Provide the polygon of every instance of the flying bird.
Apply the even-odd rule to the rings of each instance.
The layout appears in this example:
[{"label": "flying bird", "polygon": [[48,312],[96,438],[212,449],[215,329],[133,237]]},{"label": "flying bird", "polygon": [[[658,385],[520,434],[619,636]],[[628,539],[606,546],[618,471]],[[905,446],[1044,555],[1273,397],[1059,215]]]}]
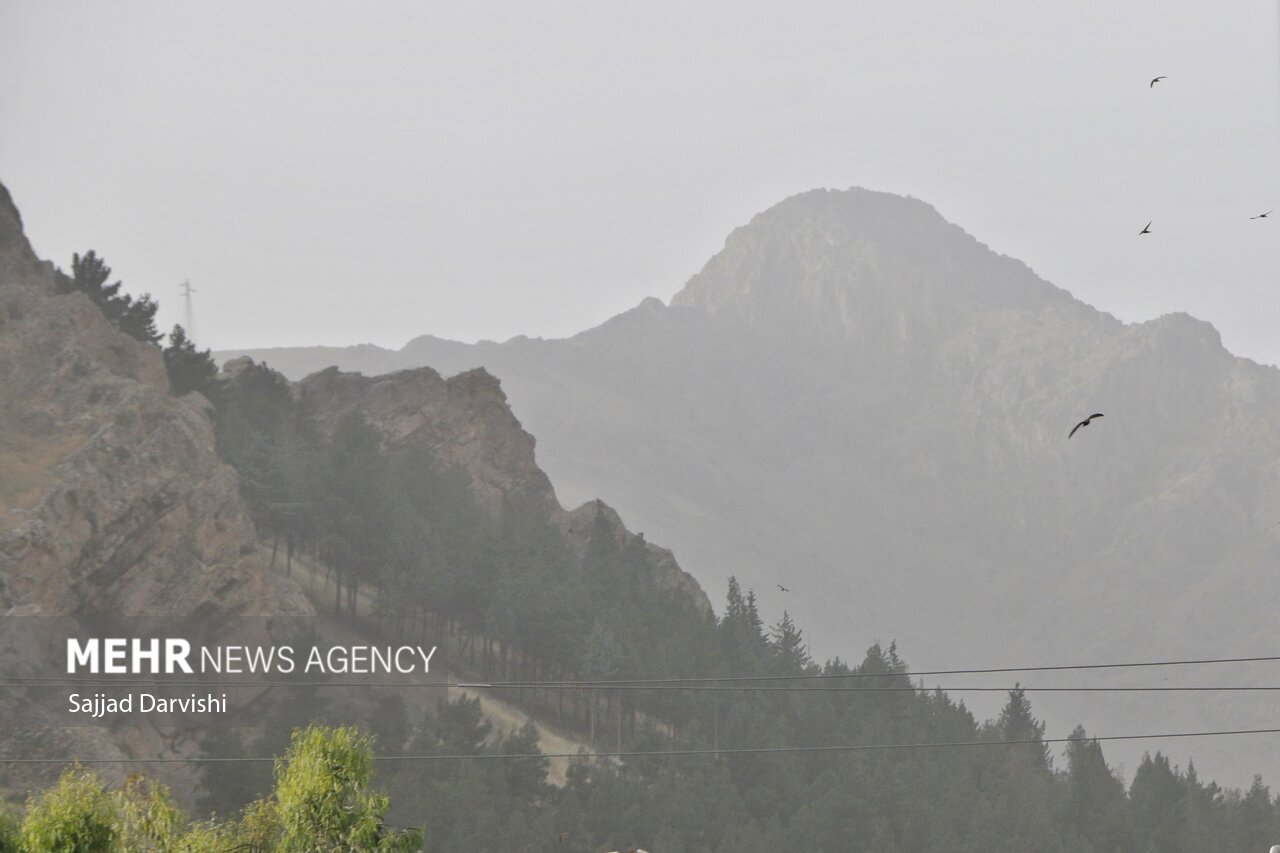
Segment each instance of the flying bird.
[{"label": "flying bird", "polygon": [[1270,210],[1269,211],[1255,216],[1250,217],[1251,220],[1256,219],[1260,219],[1269,217],[1269,215],[1274,211]]},{"label": "flying bird", "polygon": [[1157,76],[1150,81],[1149,88],[1153,88],[1156,83],[1164,80],[1167,76]]},{"label": "flying bird", "polygon": [[789,589],[779,584],[778,583],[777,587],[779,590],[785,593],[789,593],[790,591]]},{"label": "flying bird", "polygon": [[1140,235],[1151,233],[1150,226],[1153,221],[1149,221],[1145,227],[1139,232],[1139,236]]},{"label": "flying bird", "polygon": [[1092,419],[1104,417],[1103,413],[1096,413],[1089,416],[1074,426],[1068,436],[1069,439],[1080,429],[1089,425]]}]

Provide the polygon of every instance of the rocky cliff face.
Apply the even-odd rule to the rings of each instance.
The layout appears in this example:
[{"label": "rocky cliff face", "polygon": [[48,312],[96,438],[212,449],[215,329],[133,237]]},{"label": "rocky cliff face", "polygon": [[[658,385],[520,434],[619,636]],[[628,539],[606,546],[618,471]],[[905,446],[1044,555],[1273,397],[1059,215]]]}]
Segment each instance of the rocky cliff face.
[{"label": "rocky cliff face", "polygon": [[[67,636],[180,636],[199,643],[269,644],[293,637],[310,624],[313,611],[296,585],[268,572],[252,522],[240,500],[235,473],[217,459],[207,401],[195,394],[179,400],[170,395],[160,351],[117,331],[84,294],[58,294],[53,266],[34,257],[8,193],[0,186],[0,613],[0,673],[46,677],[60,675]],[[97,730],[89,734],[80,755],[115,754],[129,747]],[[9,754],[37,749],[36,742],[15,740],[11,729],[2,748]],[[23,698],[6,690],[0,714],[15,713]]]},{"label": "rocky cliff face", "polygon": [[335,368],[322,371],[297,382],[296,393],[310,405],[322,429],[332,426],[348,412],[357,411],[383,435],[387,448],[415,445],[428,449],[435,458],[468,473],[473,491],[482,504],[496,511],[507,498],[538,509],[563,532],[570,543],[583,555],[592,536],[605,529],[621,550],[642,544],[655,585],[680,592],[704,612],[710,612],[710,602],[697,582],[680,568],[670,551],[644,541],[643,536],[629,532],[616,512],[600,501],[590,501],[570,512],[562,508],[547,475],[535,464],[534,437],[524,430],[512,412],[497,379],[484,370],[471,370],[446,379],[428,367],[373,378],[354,373],[342,373]]},{"label": "rocky cliff face", "polygon": [[431,369],[418,369],[370,379],[358,374],[339,372],[335,367],[306,378],[296,386],[299,396],[312,405],[322,429],[329,428],[345,414],[355,409],[382,432],[389,449],[414,444],[427,448],[435,457],[468,473],[475,495],[483,504],[496,511],[504,498],[513,498],[551,511],[560,508],[550,481],[534,462],[534,437],[524,431],[511,411],[497,379],[483,370],[468,371],[446,380]]}]

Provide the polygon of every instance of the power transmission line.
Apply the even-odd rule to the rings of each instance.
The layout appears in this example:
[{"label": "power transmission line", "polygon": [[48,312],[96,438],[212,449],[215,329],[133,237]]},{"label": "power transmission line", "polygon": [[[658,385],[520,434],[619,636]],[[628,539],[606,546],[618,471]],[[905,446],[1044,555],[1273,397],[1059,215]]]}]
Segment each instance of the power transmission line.
[{"label": "power transmission line", "polygon": [[[1073,742],[1100,742],[1275,734],[1280,734],[1280,728],[1268,728],[1125,735],[1029,739],[1002,741],[962,741],[915,743],[759,747],[603,752],[503,754],[499,753],[431,755],[395,755],[373,756],[374,761],[516,760],[578,758],[630,758],[708,756],[826,752],[855,752],[977,747],[1003,747],[1037,744],[1061,744]],[[275,762],[277,757],[232,757],[112,758],[0,758],[0,764],[147,764]]]},{"label": "power transmission line", "polygon": [[689,683],[696,682],[716,683],[756,681],[760,682],[810,680],[988,674],[1156,667],[1167,667],[1280,661],[1280,656],[1257,656],[1228,658],[1194,659],[1058,665],[1039,665],[1008,667],[989,667],[939,670],[832,673],[820,673],[785,675],[688,677],[637,679],[556,681],[548,682],[522,681],[488,682],[493,687],[538,686],[555,686],[579,684],[602,686],[617,686],[631,684]]},{"label": "power transmission line", "polygon": [[926,692],[941,691],[950,693],[997,692],[1002,693],[1017,689],[1030,693],[1047,693],[1244,692],[1280,692],[1280,685],[1225,685],[1053,686],[970,686],[926,685],[877,687],[788,685],[780,686],[669,684],[603,684],[586,682],[506,685],[499,683],[433,682],[388,682],[226,681],[82,681],[68,680],[25,683],[0,683],[0,689],[107,688],[217,688],[240,687],[352,688],[556,689],[707,692],[868,693]]},{"label": "power transmission line", "polygon": [[[666,685],[681,686],[685,689],[710,689],[719,684],[742,684],[747,682],[818,681],[870,678],[995,674],[1034,672],[1085,671],[1110,669],[1232,664],[1280,661],[1280,655],[1203,659],[1180,659],[1149,661],[1007,667],[987,667],[941,670],[831,673],[807,673],[787,675],[727,676],[690,676],[655,678],[538,681],[526,680],[433,683],[375,682],[344,684],[328,681],[158,681],[146,684],[105,679],[79,681],[58,676],[0,676],[0,687],[71,686],[151,686],[162,687],[185,686],[395,686],[450,687],[484,689],[529,688],[601,688],[634,689]],[[1077,688],[1022,688],[1028,691],[1046,692],[1055,690],[1064,692],[1138,690],[1273,690],[1278,688],[1249,686],[1225,687],[1189,688],[1164,687],[1122,688],[1117,687]],[[1010,688],[948,687],[939,685],[937,689],[960,691],[1006,690]],[[764,686],[747,686],[739,689],[765,690]],[[821,689],[871,690],[872,688],[823,688]],[[903,691],[926,689],[922,687],[901,687]],[[785,689],[819,689],[796,686]]]}]

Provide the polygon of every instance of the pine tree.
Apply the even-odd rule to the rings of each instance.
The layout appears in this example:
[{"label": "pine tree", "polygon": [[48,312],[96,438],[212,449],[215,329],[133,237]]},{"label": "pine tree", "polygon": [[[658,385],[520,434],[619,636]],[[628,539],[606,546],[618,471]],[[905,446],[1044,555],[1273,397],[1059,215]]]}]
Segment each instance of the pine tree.
[{"label": "pine tree", "polygon": [[162,351],[171,391],[177,397],[193,391],[198,392],[216,403],[218,368],[209,350],[199,351],[180,325],[175,325],[169,336],[169,345]]},{"label": "pine tree", "polygon": [[71,277],[60,274],[60,289],[64,292],[82,291],[97,305],[107,319],[122,331],[145,343],[158,343],[163,336],[156,330],[154,318],[159,306],[147,293],[136,299],[121,292],[122,282],[118,280],[111,284],[107,284],[112,271],[95,252],[90,250],[83,256],[73,253]]},{"label": "pine tree", "polygon": [[1145,755],[1133,778],[1130,788],[1130,802],[1137,849],[1144,850],[1149,847],[1159,851],[1180,849],[1180,841],[1185,835],[1185,816],[1181,806],[1182,786],[1167,757],[1158,752],[1153,756]]},{"label": "pine tree", "polygon": [[1277,823],[1276,813],[1268,787],[1264,784],[1260,776],[1255,776],[1252,785],[1240,802],[1241,845],[1243,849],[1260,850],[1267,849],[1274,839],[1280,836],[1280,827]]},{"label": "pine tree", "polygon": [[1009,751],[1014,759],[1014,763],[1040,773],[1048,773],[1051,767],[1048,745],[1043,742],[1044,724],[1033,716],[1030,703],[1019,684],[1009,694],[1009,699],[995,724],[1000,737],[1004,742],[1020,744]]},{"label": "pine tree", "polygon": [[492,730],[492,725],[485,720],[478,697],[470,698],[464,696],[452,701],[442,701],[437,704],[433,730],[429,727],[426,733],[430,748],[439,754],[460,755],[477,755],[483,752],[485,743]]},{"label": "pine tree", "polygon": [[1125,799],[1124,785],[1112,772],[1105,762],[1101,746],[1096,740],[1088,740],[1083,726],[1077,726],[1070,736],[1067,748],[1067,786],[1065,816],[1068,826],[1089,842],[1095,850],[1109,852],[1126,848],[1123,815],[1120,809]]},{"label": "pine tree", "polygon": [[[545,782],[550,763],[547,758],[528,758],[526,759],[509,759],[504,762],[503,769],[509,793],[516,798],[530,800],[536,799],[544,793],[546,786]],[[504,738],[500,748],[501,755],[540,755],[538,728],[532,721],[527,721],[521,728]]]},{"label": "pine tree", "polygon": [[348,613],[354,613],[360,579],[372,579],[384,562],[385,540],[379,529],[379,496],[384,493],[380,486],[385,466],[380,456],[380,436],[356,410],[342,416],[336,426],[324,462],[320,508],[320,528],[324,533],[319,545],[323,560],[335,577],[335,615],[342,613],[344,585]]},{"label": "pine tree", "polygon": [[771,632],[772,647],[777,660],[783,672],[801,672],[811,666],[812,662],[803,639],[802,633],[785,609],[782,618],[773,628]]},{"label": "pine tree", "polygon": [[719,625],[721,653],[729,670],[740,672],[752,669],[762,660],[761,652],[767,648],[768,642],[762,631],[762,624],[757,610],[753,593],[744,596],[736,579],[730,576],[725,613]]}]

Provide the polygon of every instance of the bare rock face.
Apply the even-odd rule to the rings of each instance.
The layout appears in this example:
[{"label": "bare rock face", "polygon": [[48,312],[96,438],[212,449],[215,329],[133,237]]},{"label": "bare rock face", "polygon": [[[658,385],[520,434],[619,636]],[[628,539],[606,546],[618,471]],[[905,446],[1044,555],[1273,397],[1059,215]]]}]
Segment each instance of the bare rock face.
[{"label": "bare rock face", "polygon": [[602,525],[621,552],[638,544],[642,546],[654,580],[658,588],[680,592],[704,615],[711,612],[710,602],[705,592],[694,578],[680,567],[671,551],[646,541],[643,534],[628,531],[618,513],[599,499],[584,504],[571,511],[559,510],[553,520],[582,555],[593,535],[598,535]]},{"label": "bare rock face", "polygon": [[268,644],[296,636],[312,622],[313,610],[295,584],[268,572],[252,521],[241,501],[235,472],[217,459],[208,402],[195,393],[179,400],[170,395],[160,350],[119,332],[83,294],[59,294],[54,267],[35,258],[7,192],[0,186],[0,615],[0,670],[7,675],[57,675],[67,636],[155,635],[180,636],[198,643]]},{"label": "bare rock face", "polygon": [[298,386],[299,395],[313,405],[322,428],[330,427],[354,408],[383,433],[388,448],[418,445],[427,448],[437,459],[466,471],[471,478],[474,494],[485,505],[496,510],[504,498],[516,498],[550,510],[559,507],[551,483],[534,461],[534,438],[523,430],[508,406],[497,379],[483,370],[470,371],[446,380],[428,367],[371,379],[358,374],[326,370],[305,379]]},{"label": "bare rock face", "polygon": [[431,368],[420,368],[372,378],[331,368],[307,377],[295,386],[297,394],[313,408],[322,429],[330,429],[347,413],[357,409],[383,435],[386,447],[424,446],[434,457],[468,473],[475,496],[483,505],[496,512],[506,498],[539,508],[565,535],[581,556],[601,523],[620,548],[642,545],[657,587],[682,592],[703,613],[711,611],[709,600],[694,578],[682,570],[669,550],[644,542],[643,536],[629,532],[616,512],[600,501],[588,502],[572,512],[562,509],[549,479],[535,462],[535,438],[524,430],[510,408],[498,380],[483,369],[467,371],[445,380]]}]

